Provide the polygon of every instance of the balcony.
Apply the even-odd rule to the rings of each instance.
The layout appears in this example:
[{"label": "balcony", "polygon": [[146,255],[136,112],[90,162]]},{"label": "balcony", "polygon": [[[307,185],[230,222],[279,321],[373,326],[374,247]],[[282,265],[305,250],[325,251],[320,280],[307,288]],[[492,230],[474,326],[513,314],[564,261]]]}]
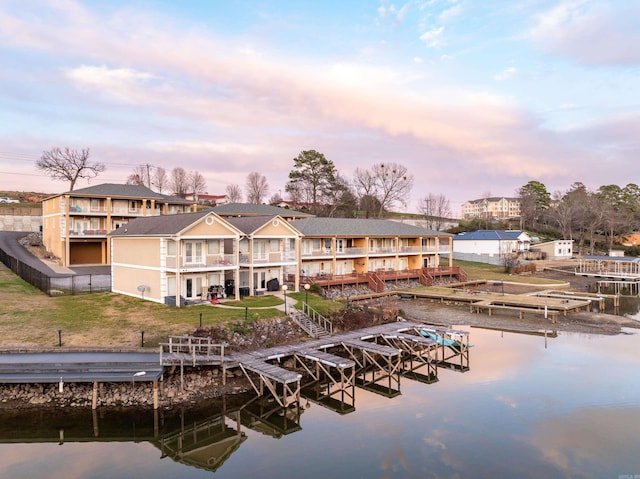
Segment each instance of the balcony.
[{"label": "balcony", "polygon": [[320,257],[332,257],[332,252],[330,249],[326,249],[322,248],[324,249],[308,250],[304,251],[304,249],[301,254],[303,258]]},{"label": "balcony", "polygon": [[[271,252],[267,253],[255,253],[252,258],[252,265],[275,264],[280,264],[285,263],[296,262],[296,258],[295,253],[289,252],[284,253],[280,252]],[[241,260],[239,261],[243,264],[247,264],[249,261],[249,255],[241,255]]]},{"label": "balcony", "polygon": [[69,237],[106,237],[110,230],[100,229],[86,229],[88,230],[75,231],[73,230],[69,231]]},{"label": "balcony", "polygon": [[370,250],[369,253],[370,256],[383,255],[395,255],[396,251],[395,247],[375,247]]},{"label": "balcony", "polygon": [[220,254],[220,255],[186,256],[179,258],[175,256],[166,256],[166,267],[172,269],[203,270],[219,270],[232,269],[236,266],[234,254]]},{"label": "balcony", "polygon": [[422,252],[422,247],[418,246],[401,246],[399,250],[400,255],[401,254],[418,254]]},{"label": "balcony", "polygon": [[87,204],[88,205],[73,205],[69,207],[69,214],[74,215],[72,214],[80,213],[84,215],[99,215],[103,216],[107,214],[107,210],[106,207],[91,207]]},{"label": "balcony", "polygon": [[340,257],[353,256],[360,257],[366,255],[365,250],[364,248],[352,247],[347,247],[349,248],[344,248],[340,249],[336,252],[336,256]]}]

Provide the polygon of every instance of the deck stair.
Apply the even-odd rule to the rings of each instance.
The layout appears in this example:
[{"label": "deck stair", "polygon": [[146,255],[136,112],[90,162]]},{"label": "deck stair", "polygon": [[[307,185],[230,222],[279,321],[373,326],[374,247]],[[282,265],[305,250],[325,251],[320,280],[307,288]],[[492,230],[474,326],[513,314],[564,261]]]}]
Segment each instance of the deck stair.
[{"label": "deck stair", "polygon": [[329,320],[312,308],[307,303],[303,303],[303,310],[299,310],[294,308],[290,308],[290,316],[311,338],[323,338],[331,336],[333,331],[333,326],[330,320]]}]

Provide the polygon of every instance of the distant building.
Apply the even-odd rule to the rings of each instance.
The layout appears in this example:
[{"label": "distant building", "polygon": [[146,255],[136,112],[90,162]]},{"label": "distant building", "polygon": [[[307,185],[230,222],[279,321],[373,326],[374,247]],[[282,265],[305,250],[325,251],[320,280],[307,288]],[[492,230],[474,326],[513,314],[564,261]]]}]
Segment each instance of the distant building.
[{"label": "distant building", "polygon": [[185,195],[185,199],[203,205],[213,206],[213,207],[229,203],[227,195],[221,195],[199,194],[189,193]]},{"label": "distant building", "polygon": [[468,201],[462,204],[462,215],[463,219],[471,219],[475,218],[494,219],[501,220],[513,218],[519,218],[521,214],[520,198],[496,197],[485,198]]},{"label": "distant building", "polygon": [[543,252],[545,259],[555,260],[569,259],[573,256],[573,240],[555,240],[531,245],[531,251]]},{"label": "distant building", "polygon": [[518,253],[529,251],[531,240],[528,234],[520,230],[479,230],[472,232],[467,232],[458,234],[453,237],[453,249],[454,253],[461,253],[478,255],[499,256],[512,253]]}]

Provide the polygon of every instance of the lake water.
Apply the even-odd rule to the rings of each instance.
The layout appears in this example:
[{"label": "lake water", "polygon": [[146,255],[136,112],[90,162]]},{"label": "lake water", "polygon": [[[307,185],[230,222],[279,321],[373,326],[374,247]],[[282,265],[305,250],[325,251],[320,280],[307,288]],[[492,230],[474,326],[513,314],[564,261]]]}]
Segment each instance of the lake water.
[{"label": "lake water", "polygon": [[298,409],[278,410],[266,421],[267,410],[248,405],[238,414],[239,405],[230,399],[224,406],[226,414],[219,414],[221,405],[197,405],[189,410],[154,411],[35,411],[0,414],[0,477],[5,478],[233,478],[546,478],[640,478],[640,335],[632,334],[610,337],[561,333],[554,338],[471,328],[471,369],[463,373],[439,368],[437,383],[427,384],[401,378],[401,395],[390,398],[355,388],[355,411],[341,414],[304,400]]}]

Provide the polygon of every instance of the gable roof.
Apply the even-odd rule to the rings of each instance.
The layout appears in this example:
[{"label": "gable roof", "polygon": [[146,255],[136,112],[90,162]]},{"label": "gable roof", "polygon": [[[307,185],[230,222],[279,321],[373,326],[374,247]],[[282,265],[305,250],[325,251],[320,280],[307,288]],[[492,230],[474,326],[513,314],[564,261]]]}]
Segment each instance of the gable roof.
[{"label": "gable roof", "polygon": [[217,206],[212,209],[221,216],[241,216],[245,217],[250,216],[273,216],[278,215],[284,218],[297,218],[312,217],[313,215],[275,206],[259,204],[237,203],[229,203]]},{"label": "gable roof", "polygon": [[[208,215],[216,215],[210,210],[207,210],[198,212],[155,216],[137,218],[111,232],[109,236],[159,236],[174,235],[178,234],[201,219]],[[218,219],[228,224],[224,218]]]},{"label": "gable roof", "polygon": [[447,237],[451,236],[450,234],[427,229],[407,224],[387,220],[313,217],[291,221],[291,225],[298,230],[305,236],[356,236],[360,237],[365,236],[409,236],[413,237],[420,236],[440,236]]},{"label": "gable roof", "polygon": [[283,225],[297,236],[299,232],[292,228],[290,223],[286,221],[279,215],[273,216],[260,216],[238,217],[228,217],[224,218],[227,222],[238,229],[244,234],[249,235],[254,233],[261,228],[274,220],[278,220],[282,222]]},{"label": "gable roof", "polygon": [[479,230],[472,232],[465,232],[457,234],[453,238],[454,241],[468,240],[481,241],[504,241],[509,240],[514,241],[519,240],[521,235],[527,234],[520,230]]},{"label": "gable roof", "polygon": [[185,199],[155,192],[147,187],[140,185],[133,185],[121,184],[105,183],[62,193],[51,197],[59,196],[66,194],[74,196],[92,196],[105,197],[128,198],[155,199],[173,203],[188,204],[193,204],[193,202]]}]

